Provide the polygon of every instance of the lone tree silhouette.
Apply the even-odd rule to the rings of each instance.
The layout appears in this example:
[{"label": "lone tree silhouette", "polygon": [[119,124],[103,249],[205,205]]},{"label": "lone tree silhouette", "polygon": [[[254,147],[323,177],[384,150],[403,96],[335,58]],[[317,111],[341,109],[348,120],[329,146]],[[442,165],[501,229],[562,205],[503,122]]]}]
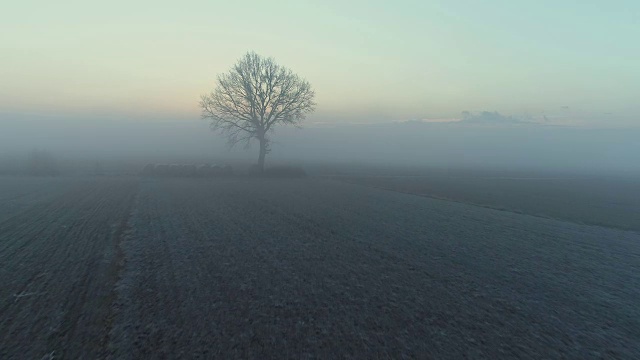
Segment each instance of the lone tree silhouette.
[{"label": "lone tree silhouette", "polygon": [[209,94],[201,96],[202,118],[210,120],[211,128],[219,131],[227,137],[230,147],[244,141],[247,146],[253,138],[259,141],[258,168],[260,172],[264,171],[265,155],[270,152],[270,142],[269,133],[273,131],[276,125],[291,125],[298,126],[308,113],[315,109],[314,93],[309,82],[295,74],[290,70],[276,63],[273,58],[264,58],[254,52],[248,52],[226,73],[218,75],[215,89]]}]

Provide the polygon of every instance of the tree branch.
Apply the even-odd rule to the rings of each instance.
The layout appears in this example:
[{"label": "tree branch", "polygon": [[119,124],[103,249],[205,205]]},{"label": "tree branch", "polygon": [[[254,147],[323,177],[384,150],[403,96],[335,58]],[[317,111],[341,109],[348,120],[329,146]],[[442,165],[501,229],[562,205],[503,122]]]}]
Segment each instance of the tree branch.
[{"label": "tree branch", "polygon": [[264,58],[253,52],[249,52],[234,65],[229,72],[218,76],[215,89],[211,93],[202,96],[199,103],[202,110],[201,118],[209,120],[212,129],[219,131],[227,137],[230,147],[242,141],[248,144],[254,138],[262,139],[268,145],[270,141],[266,134],[278,124],[292,124],[296,126],[304,119],[306,115],[315,109],[314,93],[309,82],[299,77],[289,70],[279,65],[271,58]]}]

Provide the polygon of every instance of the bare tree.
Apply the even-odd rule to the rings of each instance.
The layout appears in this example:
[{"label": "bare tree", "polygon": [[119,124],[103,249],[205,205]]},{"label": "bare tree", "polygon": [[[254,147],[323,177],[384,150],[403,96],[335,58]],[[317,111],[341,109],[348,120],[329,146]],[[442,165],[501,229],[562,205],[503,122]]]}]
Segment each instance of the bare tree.
[{"label": "bare tree", "polygon": [[229,72],[218,76],[215,89],[209,94],[201,96],[202,117],[211,121],[211,127],[227,136],[230,146],[243,142],[248,145],[252,139],[258,140],[260,147],[258,165],[260,171],[264,170],[265,155],[270,152],[270,139],[268,135],[277,124],[298,126],[308,113],[315,109],[314,93],[309,82],[295,74],[290,70],[276,63],[273,58],[264,58],[254,52],[248,52],[236,63]]}]

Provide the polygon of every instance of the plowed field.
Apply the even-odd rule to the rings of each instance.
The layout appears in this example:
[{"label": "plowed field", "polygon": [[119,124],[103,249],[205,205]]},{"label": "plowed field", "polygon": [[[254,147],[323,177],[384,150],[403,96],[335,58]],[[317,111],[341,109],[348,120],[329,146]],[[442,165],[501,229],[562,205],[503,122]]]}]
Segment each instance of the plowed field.
[{"label": "plowed field", "polygon": [[150,179],[106,178],[0,179],[0,359],[95,358],[132,359],[145,358],[555,358],[640,358],[640,235],[635,232],[565,222],[339,182],[315,179]]}]

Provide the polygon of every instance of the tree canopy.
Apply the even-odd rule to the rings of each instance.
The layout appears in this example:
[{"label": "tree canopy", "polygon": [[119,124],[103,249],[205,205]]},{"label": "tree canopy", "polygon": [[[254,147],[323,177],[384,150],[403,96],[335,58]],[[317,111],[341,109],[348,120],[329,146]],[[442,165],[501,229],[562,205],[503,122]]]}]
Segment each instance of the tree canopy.
[{"label": "tree canopy", "polygon": [[273,58],[265,58],[253,52],[248,52],[226,73],[218,75],[215,90],[201,97],[200,106],[202,110],[202,118],[210,120],[211,128],[219,131],[227,137],[230,147],[241,142],[248,144],[253,138],[260,142],[260,152],[258,164],[260,170],[264,170],[264,158],[270,150],[270,139],[268,135],[278,125],[299,125],[306,115],[315,109],[314,92],[309,82],[295,74],[289,69],[277,64]]}]

